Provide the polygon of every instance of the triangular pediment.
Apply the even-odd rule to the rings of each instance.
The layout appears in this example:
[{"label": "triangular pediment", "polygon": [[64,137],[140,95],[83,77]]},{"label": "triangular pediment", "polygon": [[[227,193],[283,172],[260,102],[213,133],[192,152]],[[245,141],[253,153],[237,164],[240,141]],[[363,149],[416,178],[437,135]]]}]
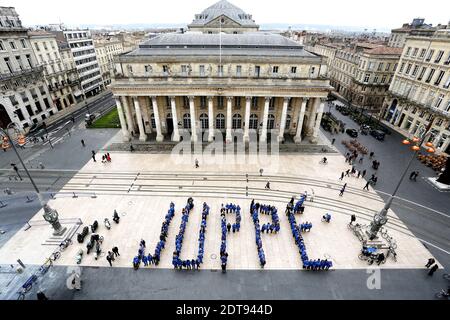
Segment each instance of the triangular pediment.
[{"label": "triangular pediment", "polygon": [[[222,26],[223,27],[238,27],[242,25],[225,15],[221,15],[212,20],[206,24],[205,23],[205,27],[213,27],[218,28],[220,27],[220,23]],[[221,22],[222,19],[222,24],[219,22]]]}]

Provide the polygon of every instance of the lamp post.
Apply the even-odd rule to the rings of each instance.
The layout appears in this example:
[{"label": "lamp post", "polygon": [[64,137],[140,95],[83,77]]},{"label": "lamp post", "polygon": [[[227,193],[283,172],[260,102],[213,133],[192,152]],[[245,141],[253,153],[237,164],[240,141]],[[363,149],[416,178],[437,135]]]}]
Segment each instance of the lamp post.
[{"label": "lamp post", "polygon": [[62,227],[58,219],[58,215],[57,211],[53,209],[48,205],[45,202],[38,188],[25,165],[16,148],[13,141],[10,136],[8,132],[9,128],[10,129],[17,125],[12,122],[6,128],[6,130],[0,127],[0,132],[7,137],[9,142],[17,156],[33,186],[37,194],[39,200],[44,210],[43,216],[45,220],[49,222],[52,226],[54,230],[53,235],[56,236],[60,236],[64,234],[67,228],[66,227]]},{"label": "lamp post", "polygon": [[[420,138],[413,137],[412,142],[417,144],[413,145],[412,149],[414,152],[407,165],[394,191],[389,198],[385,205],[383,209],[375,215],[369,227],[370,228],[367,232],[370,240],[376,239],[378,233],[382,226],[386,224],[388,219],[387,216],[388,211],[390,208],[398,190],[406,175],[413,161],[429,134],[434,121],[434,117],[433,117],[426,128],[422,132]],[[433,153],[435,150],[431,143],[427,142],[426,145],[428,147],[427,152]],[[412,143],[407,139],[403,140],[403,144],[408,145]]]}]

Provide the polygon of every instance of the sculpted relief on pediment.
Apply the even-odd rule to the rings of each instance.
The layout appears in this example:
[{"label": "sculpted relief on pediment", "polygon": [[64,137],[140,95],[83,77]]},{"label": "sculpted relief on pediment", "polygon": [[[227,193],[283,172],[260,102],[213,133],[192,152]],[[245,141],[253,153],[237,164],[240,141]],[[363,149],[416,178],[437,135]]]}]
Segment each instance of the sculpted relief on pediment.
[{"label": "sculpted relief on pediment", "polygon": [[222,15],[213,20],[204,26],[211,27],[215,27],[219,28],[220,26],[220,20],[223,19],[222,26],[223,27],[238,27],[241,25],[226,16]]}]

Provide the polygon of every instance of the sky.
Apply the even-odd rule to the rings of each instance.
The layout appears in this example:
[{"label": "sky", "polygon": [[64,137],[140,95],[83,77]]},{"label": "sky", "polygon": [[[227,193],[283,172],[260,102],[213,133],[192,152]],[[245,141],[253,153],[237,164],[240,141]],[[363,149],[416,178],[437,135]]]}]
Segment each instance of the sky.
[{"label": "sky", "polygon": [[[389,30],[400,26],[416,17],[424,17],[426,23],[439,24],[447,24],[450,19],[450,0],[306,0],[230,0],[230,2],[252,15],[257,24],[281,23],[290,24],[307,24],[360,27],[370,29]],[[169,24],[190,23],[196,14],[216,2],[215,0],[79,0],[72,1],[63,0],[2,0],[1,6],[15,6],[24,25],[31,26],[62,22],[68,26],[72,26],[92,24],[99,25],[126,24]]]}]

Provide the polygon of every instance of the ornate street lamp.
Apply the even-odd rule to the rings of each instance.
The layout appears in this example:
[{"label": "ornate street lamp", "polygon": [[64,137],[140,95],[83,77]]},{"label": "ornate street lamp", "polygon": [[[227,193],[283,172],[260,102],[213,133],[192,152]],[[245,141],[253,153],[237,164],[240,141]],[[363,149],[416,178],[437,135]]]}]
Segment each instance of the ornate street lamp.
[{"label": "ornate street lamp", "polygon": [[53,235],[56,236],[60,236],[64,234],[67,228],[61,226],[58,219],[58,215],[57,211],[51,208],[47,205],[42,197],[38,188],[31,176],[23,161],[18,152],[14,144],[14,142],[11,138],[8,132],[9,129],[13,129],[19,131],[16,124],[13,122],[6,127],[6,130],[0,128],[0,133],[7,137],[8,140],[24,169],[37,194],[39,200],[44,210],[43,216],[45,220],[49,222],[52,226],[54,230]]},{"label": "ornate street lamp", "polygon": [[[410,140],[406,139],[401,142],[405,145],[415,144],[411,148],[414,152],[407,165],[394,191],[386,203],[383,209],[375,215],[373,219],[367,232],[370,240],[377,238],[377,235],[382,226],[386,224],[388,219],[387,216],[388,210],[389,210],[399,188],[411,165],[418,152],[425,141],[429,134],[434,121],[433,117],[426,128],[419,128],[420,134],[418,135],[422,138],[414,137]],[[425,145],[428,147],[426,152],[434,153],[435,149],[431,142],[427,142]]]}]

